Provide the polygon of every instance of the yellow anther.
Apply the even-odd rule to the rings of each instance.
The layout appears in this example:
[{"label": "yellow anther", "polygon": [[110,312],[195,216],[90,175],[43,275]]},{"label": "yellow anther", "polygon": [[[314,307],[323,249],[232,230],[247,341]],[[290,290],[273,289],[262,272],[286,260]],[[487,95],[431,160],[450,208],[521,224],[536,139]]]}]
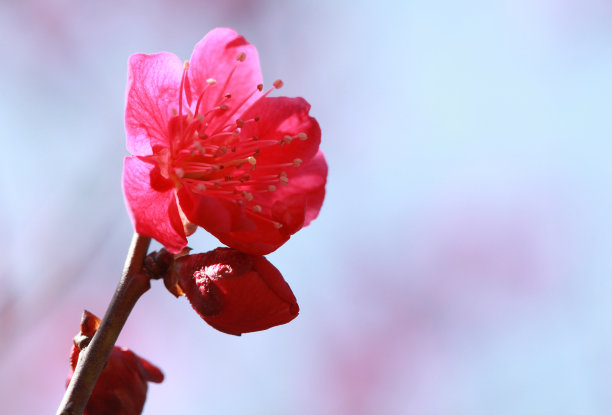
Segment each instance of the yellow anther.
[{"label": "yellow anther", "polygon": [[251,165],[255,165],[256,164],[256,160],[255,157],[251,156],[250,155],[247,159],[247,160]]}]

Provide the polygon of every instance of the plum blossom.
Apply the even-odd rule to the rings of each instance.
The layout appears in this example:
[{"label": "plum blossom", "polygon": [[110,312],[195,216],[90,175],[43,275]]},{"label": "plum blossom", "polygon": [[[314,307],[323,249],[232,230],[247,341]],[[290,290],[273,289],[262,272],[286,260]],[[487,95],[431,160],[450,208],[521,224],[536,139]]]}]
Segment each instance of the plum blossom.
[{"label": "plum blossom", "polygon": [[151,55],[137,54],[130,57],[126,101],[125,123],[127,135],[127,147],[131,154],[124,162],[123,187],[128,209],[137,233],[157,239],[172,253],[179,253],[187,244],[187,237],[200,225],[228,246],[250,254],[263,255],[276,250],[296,232],[316,218],[323,203],[328,166],[319,148],[321,131],[316,120],[309,115],[310,106],[303,98],[269,97],[269,92],[282,86],[282,80],[275,81],[272,88],[264,93],[257,49],[230,28],[219,28],[210,32],[196,45],[189,61],[184,63],[174,54],[163,52]]}]

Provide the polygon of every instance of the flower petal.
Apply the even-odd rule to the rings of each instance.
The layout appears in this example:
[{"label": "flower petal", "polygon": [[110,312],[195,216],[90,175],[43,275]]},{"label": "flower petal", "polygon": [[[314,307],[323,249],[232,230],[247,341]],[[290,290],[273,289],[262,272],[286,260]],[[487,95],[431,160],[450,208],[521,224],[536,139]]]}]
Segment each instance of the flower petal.
[{"label": "flower petal", "polygon": [[[230,28],[216,28],[208,33],[194,48],[190,61],[190,77],[194,100],[201,94],[208,85],[206,81],[211,78],[216,80],[217,84],[209,87],[202,100],[201,108],[209,110],[219,105],[224,94],[231,93],[231,98],[225,102],[231,110],[242,103],[252,92],[256,92],[247,102],[245,108],[260,96],[260,92],[256,90],[258,84],[262,84],[262,78],[257,50],[254,46],[247,42],[245,38]],[[246,54],[243,61],[238,61],[238,56],[242,53]]]},{"label": "flower petal", "polygon": [[183,68],[181,60],[172,53],[162,52],[153,55],[137,54],[131,56],[128,65],[128,78],[126,92],[125,126],[127,135],[127,150],[134,155],[148,155],[152,153],[152,147],[156,145],[169,146],[167,127],[172,108],[177,108],[179,89]]},{"label": "flower petal", "polygon": [[[290,177],[288,185],[279,187],[275,192],[268,193],[270,200],[267,202],[272,205],[283,203],[288,211],[298,211],[303,218],[303,222],[292,234],[301,228],[306,226],[317,217],[322,205],[324,199],[328,168],[323,154],[320,150],[310,162],[299,167],[296,174]],[[288,219],[285,223],[292,223]]]},{"label": "flower petal", "polygon": [[301,159],[303,163],[309,162],[317,153],[321,140],[321,130],[315,118],[309,116],[310,104],[304,99],[300,97],[295,98],[285,97],[265,97],[257,102],[242,115],[246,119],[259,117],[259,121],[246,124],[241,132],[241,140],[251,140],[254,135],[261,140],[274,140],[279,142],[287,136],[294,137],[300,134],[305,134],[304,139],[292,138],[287,144],[263,148],[257,158],[257,164],[263,166],[270,164],[274,164],[292,162],[297,158]]},{"label": "flower petal", "polygon": [[[275,250],[286,242],[293,234],[316,218],[321,208],[324,199],[327,174],[327,166],[323,153],[319,152],[310,162],[298,168],[286,186],[280,186],[276,191],[265,193],[258,196],[257,202],[270,207],[272,212],[271,217],[249,214],[248,207],[230,201],[211,197],[190,192],[184,187],[179,190],[178,196],[182,209],[189,220],[204,228],[228,246],[249,254],[265,255]],[[283,224],[280,228],[275,224]]]},{"label": "flower petal", "polygon": [[186,246],[187,242],[179,212],[174,189],[169,181],[164,182],[153,164],[144,162],[135,157],[126,157],[124,161],[123,180],[123,190],[129,213],[136,232],[142,235],[152,237],[165,246],[167,250],[173,253],[178,253]]}]

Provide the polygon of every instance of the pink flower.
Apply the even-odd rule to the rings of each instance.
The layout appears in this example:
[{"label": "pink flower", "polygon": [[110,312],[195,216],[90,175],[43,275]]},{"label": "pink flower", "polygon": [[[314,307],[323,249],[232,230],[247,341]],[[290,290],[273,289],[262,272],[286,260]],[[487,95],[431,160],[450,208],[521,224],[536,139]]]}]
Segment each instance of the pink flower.
[{"label": "pink flower", "polygon": [[[155,238],[174,254],[186,246],[186,237],[200,225],[230,247],[252,254],[267,254],[281,246],[293,234],[316,218],[323,202],[328,165],[319,149],[321,132],[316,120],[309,116],[310,105],[302,98],[268,97],[270,90],[263,94],[257,49],[231,29],[221,28],[210,32],[196,45],[189,62],[184,64],[174,54],[163,52],[151,55],[135,54],[129,59],[126,114],[127,148],[134,156],[126,157],[124,165],[123,188],[131,218],[138,233]],[[280,88],[283,82],[275,81],[274,88]]]},{"label": "pink flower", "polygon": [[176,260],[172,269],[180,286],[196,312],[210,325],[223,332],[236,335],[263,330],[292,321],[299,313],[299,307],[293,293],[279,271],[263,256],[246,254],[230,248],[218,248],[208,253],[184,256]]},{"label": "pink flower", "polygon": [[[115,346],[112,351],[107,363],[98,379],[85,409],[84,415],[104,415],[108,414],[123,415],[136,415],[141,414],[145,401],[148,387],[147,382],[154,382],[159,383],[163,381],[165,375],[156,366],[127,349]],[[97,331],[100,321],[96,316],[85,310],[81,322],[81,331],[75,338],[70,357],[72,371],[76,368],[80,351]],[[72,376],[72,372],[67,381],[67,386]]]}]

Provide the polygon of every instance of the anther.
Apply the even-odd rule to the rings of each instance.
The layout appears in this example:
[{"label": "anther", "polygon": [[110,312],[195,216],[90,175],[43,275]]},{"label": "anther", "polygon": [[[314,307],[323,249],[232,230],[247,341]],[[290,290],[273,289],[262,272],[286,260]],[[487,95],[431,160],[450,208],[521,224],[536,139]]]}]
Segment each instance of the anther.
[{"label": "anther", "polygon": [[237,119],[236,121],[236,125],[240,128],[244,127],[245,123],[242,119]]},{"label": "anther", "polygon": [[183,66],[184,68],[184,70],[188,70],[190,66],[189,63],[189,61],[185,61]]},{"label": "anther", "polygon": [[290,144],[293,139],[294,138],[288,135],[286,135],[280,140],[279,144],[282,146],[286,144]]},{"label": "anther", "polygon": [[297,139],[298,137],[301,141],[305,141],[308,137],[306,133],[302,132],[298,134],[297,135]]},{"label": "anther", "polygon": [[275,191],[276,191],[277,187],[274,185],[269,185],[268,187],[268,191],[272,192]]},{"label": "anther", "polygon": [[206,80],[207,84],[212,85],[214,85],[218,82],[215,79],[211,78],[210,78]]},{"label": "anther", "polygon": [[227,105],[223,104],[222,103],[219,107],[220,110],[225,111],[228,109]]},{"label": "anther", "polygon": [[184,170],[181,168],[176,168],[174,169],[175,175],[179,178],[183,178],[184,176]]},{"label": "anther", "polygon": [[226,93],[225,95],[224,93],[224,98],[229,99],[230,99],[232,95],[230,94],[232,93]]},{"label": "anther", "polygon": [[260,121],[260,117],[259,116],[255,116],[257,117],[254,117],[254,119],[256,122]]},{"label": "anther", "polygon": [[273,224],[276,229],[278,229],[282,228],[283,225],[282,224],[278,222],[274,222]]},{"label": "anther", "polygon": [[282,174],[279,178],[279,182],[284,186],[288,184],[289,180],[287,176],[282,176]]},{"label": "anther", "polygon": [[298,158],[297,158],[293,160],[293,163],[294,167],[299,167],[301,165],[302,161],[302,159]]},{"label": "anther", "polygon": [[246,58],[246,53],[242,52],[240,52],[237,57],[237,60],[240,62],[244,62]]},{"label": "anther", "polygon": [[274,88],[279,89],[284,85],[283,81],[279,79],[277,79],[273,84]]},{"label": "anther", "polygon": [[251,156],[250,155],[247,159],[247,160],[251,165],[255,165],[256,164],[256,160],[255,157]]},{"label": "anther", "polygon": [[262,209],[260,205],[254,205],[252,208],[253,211],[257,213],[261,213],[262,211]]},{"label": "anther", "polygon": [[206,186],[202,183],[198,183],[196,187],[196,190],[200,192],[202,192],[206,190]]},{"label": "anther", "polygon": [[254,200],[253,199],[253,194],[249,192],[243,191],[242,192],[242,196],[248,201]]},{"label": "anther", "polygon": [[257,86],[257,90],[262,91],[263,89],[263,84],[258,84]]},{"label": "anther", "polygon": [[226,154],[229,150],[230,149],[226,146],[220,146],[215,155],[215,157],[220,157]]}]

